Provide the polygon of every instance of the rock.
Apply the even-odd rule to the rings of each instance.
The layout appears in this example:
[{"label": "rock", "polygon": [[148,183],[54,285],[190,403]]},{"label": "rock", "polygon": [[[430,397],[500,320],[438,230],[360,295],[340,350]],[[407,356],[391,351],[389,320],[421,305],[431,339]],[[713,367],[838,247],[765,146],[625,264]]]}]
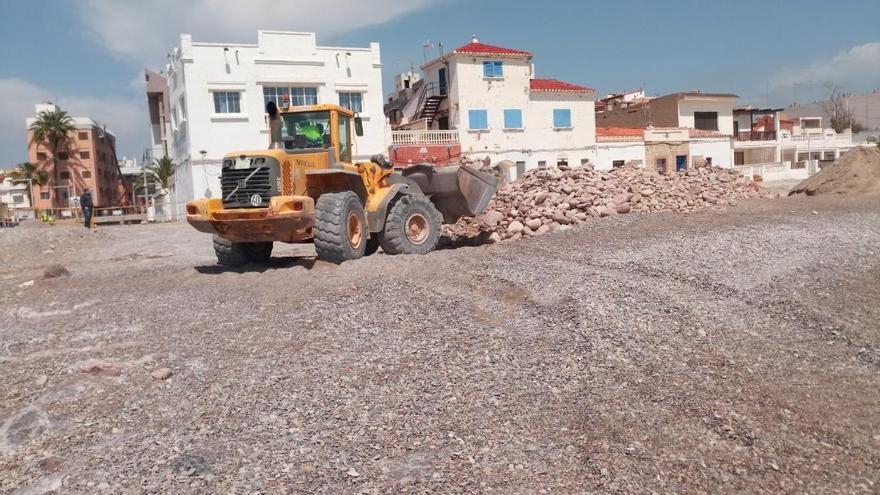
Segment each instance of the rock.
[{"label": "rock", "polygon": [[626,203],[616,204],[615,207],[616,212],[620,214],[625,214],[630,212],[631,210],[631,206],[628,202]]},{"label": "rock", "polygon": [[539,236],[549,232],[551,228],[547,225],[542,225],[536,230],[535,234]]},{"label": "rock", "polygon": [[489,237],[489,241],[492,243],[496,243],[501,241],[501,235],[497,232],[492,232],[492,233]]},{"label": "rock", "polygon": [[523,224],[520,222],[515,220],[509,224],[507,228],[507,232],[511,234],[516,234],[522,232],[524,228]]},{"label": "rock", "polygon": [[638,193],[642,196],[651,196],[655,193],[654,189],[653,189],[649,187],[645,187],[647,188],[642,188]]},{"label": "rock", "polygon": [[159,380],[165,380],[171,377],[173,373],[170,368],[159,368],[151,373],[152,378]]},{"label": "rock", "polygon": [[30,280],[18,285],[21,288],[28,288],[34,286],[34,280]]},{"label": "rock", "polygon": [[48,279],[71,275],[70,274],[69,271],[63,266],[59,264],[52,264],[45,268],[43,275],[43,279]]},{"label": "rock", "polygon": [[84,373],[93,374],[99,376],[115,377],[121,375],[122,369],[119,364],[106,361],[92,359],[87,361],[80,366],[80,371]]},{"label": "rock", "polygon": [[349,476],[354,477],[358,477],[361,475],[360,474],[356,469],[352,468],[350,468],[347,472],[346,474]]},{"label": "rock", "polygon": [[494,210],[490,210],[483,215],[482,220],[484,224],[490,227],[495,227],[504,218],[504,214],[498,211]]},{"label": "rock", "polygon": [[540,227],[541,227],[543,222],[542,222],[540,218],[530,218],[530,219],[526,221],[525,225],[530,229],[532,230],[536,230]]},{"label": "rock", "polygon": [[609,215],[610,214],[607,207],[605,206],[598,206],[597,208],[596,206],[596,211],[599,217],[605,217]]},{"label": "rock", "polygon": [[38,387],[42,387],[45,386],[48,381],[48,376],[44,374],[42,375],[41,375],[36,379],[36,383]]}]

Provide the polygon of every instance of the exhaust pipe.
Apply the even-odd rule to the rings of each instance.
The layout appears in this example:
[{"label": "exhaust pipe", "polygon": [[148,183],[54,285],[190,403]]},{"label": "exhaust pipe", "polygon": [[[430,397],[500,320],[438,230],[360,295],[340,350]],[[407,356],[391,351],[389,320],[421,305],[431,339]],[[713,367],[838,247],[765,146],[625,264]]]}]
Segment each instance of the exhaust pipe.
[{"label": "exhaust pipe", "polygon": [[269,117],[270,138],[269,149],[283,149],[281,129],[281,122],[280,113],[277,106],[274,101],[269,101],[266,106],[266,112]]}]

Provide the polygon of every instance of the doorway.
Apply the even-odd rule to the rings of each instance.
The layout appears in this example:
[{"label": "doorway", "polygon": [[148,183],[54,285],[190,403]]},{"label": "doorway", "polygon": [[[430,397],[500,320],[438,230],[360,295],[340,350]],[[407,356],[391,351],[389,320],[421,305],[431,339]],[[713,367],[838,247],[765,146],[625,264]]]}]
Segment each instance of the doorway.
[{"label": "doorway", "polygon": [[687,159],[687,155],[677,155],[676,158],[676,171],[681,171],[686,169]]},{"label": "doorway", "polygon": [[439,96],[446,96],[447,92],[447,80],[446,76],[447,72],[445,66],[444,68],[440,68],[438,72],[438,76],[439,82],[438,81]]},{"label": "doorway", "polygon": [[437,118],[438,128],[440,130],[449,130],[449,120],[448,116],[442,116]]}]

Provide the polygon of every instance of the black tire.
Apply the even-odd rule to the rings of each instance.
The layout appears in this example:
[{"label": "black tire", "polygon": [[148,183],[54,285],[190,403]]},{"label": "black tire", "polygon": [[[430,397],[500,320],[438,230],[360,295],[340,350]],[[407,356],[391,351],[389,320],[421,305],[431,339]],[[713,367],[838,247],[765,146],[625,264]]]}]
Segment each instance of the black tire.
[{"label": "black tire", "polygon": [[239,267],[249,262],[243,243],[236,243],[220,237],[214,234],[213,239],[214,250],[219,264],[224,266]]},{"label": "black tire", "polygon": [[374,233],[373,235],[367,242],[365,250],[365,256],[369,256],[375,254],[378,250],[380,246],[379,235]]},{"label": "black tire", "polygon": [[[357,195],[350,191],[334,193],[325,193],[318,197],[315,208],[314,243],[318,258],[335,263],[357,259],[363,257],[366,249],[368,235],[363,207]],[[355,227],[358,231],[356,235],[351,232]]]},{"label": "black tire", "polygon": [[252,243],[243,243],[245,254],[249,261],[262,263],[266,262],[270,259],[273,247],[273,242],[254,242]]},{"label": "black tire", "polygon": [[[385,253],[390,255],[403,254],[427,254],[435,249],[439,239],[442,220],[441,215],[427,197],[407,194],[396,199],[388,211],[384,229],[380,237],[380,243]],[[417,233],[411,230],[414,221],[419,229]]]}]

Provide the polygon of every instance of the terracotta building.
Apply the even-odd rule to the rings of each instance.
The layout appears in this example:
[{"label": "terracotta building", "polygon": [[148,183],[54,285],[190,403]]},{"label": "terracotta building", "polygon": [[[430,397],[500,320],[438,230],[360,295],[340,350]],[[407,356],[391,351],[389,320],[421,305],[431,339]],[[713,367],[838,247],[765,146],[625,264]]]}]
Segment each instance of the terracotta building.
[{"label": "terracotta building", "polygon": [[[31,130],[27,130],[28,160],[48,172],[50,181],[44,186],[35,186],[33,192],[36,208],[41,210],[65,208],[77,205],[76,200],[86,188],[91,188],[95,207],[105,207],[116,206],[125,201],[124,189],[120,179],[115,147],[115,137],[111,132],[88,117],[71,117],[75,128],[58,150],[58,166],[57,175],[53,169],[52,150],[48,143],[33,143]],[[55,111],[57,107],[52,103],[36,105],[36,114]],[[25,127],[29,129],[36,118],[28,118]]]}]

